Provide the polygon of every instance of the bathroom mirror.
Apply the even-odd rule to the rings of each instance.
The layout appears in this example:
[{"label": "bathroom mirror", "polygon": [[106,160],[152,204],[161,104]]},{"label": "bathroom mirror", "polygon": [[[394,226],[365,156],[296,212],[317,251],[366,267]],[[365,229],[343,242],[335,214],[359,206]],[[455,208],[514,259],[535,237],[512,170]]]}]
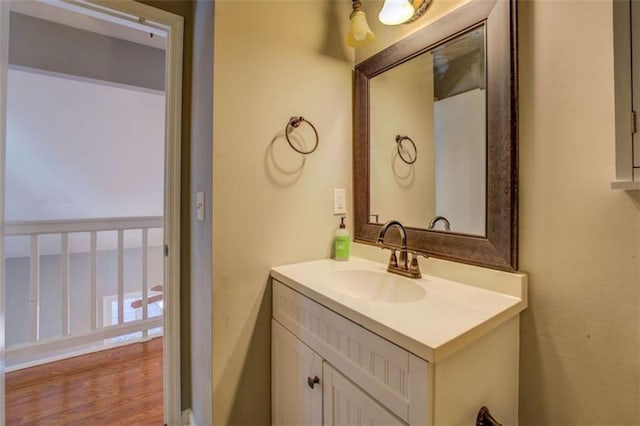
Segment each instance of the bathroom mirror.
[{"label": "bathroom mirror", "polygon": [[369,79],[370,201],[370,217],[372,222],[381,223],[394,219],[410,227],[440,229],[452,232],[485,236],[486,184],[486,167],[485,48],[485,27],[484,23]]},{"label": "bathroom mirror", "polygon": [[355,241],[375,244],[381,224],[392,219],[399,220],[407,229],[409,249],[428,255],[507,270],[517,270],[517,106],[516,1],[473,0],[440,19],[357,65],[355,69],[354,157],[355,171]]}]

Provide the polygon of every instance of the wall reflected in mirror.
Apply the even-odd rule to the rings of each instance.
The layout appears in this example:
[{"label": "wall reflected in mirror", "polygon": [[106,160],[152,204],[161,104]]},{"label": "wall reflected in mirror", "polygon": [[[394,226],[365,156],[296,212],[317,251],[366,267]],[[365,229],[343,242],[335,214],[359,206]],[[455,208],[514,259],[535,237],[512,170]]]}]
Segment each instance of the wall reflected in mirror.
[{"label": "wall reflected in mirror", "polygon": [[[447,219],[437,221],[432,229],[441,231],[482,236],[486,235],[486,166],[487,162],[486,117],[485,26],[481,25],[375,76],[369,81],[370,122],[370,223],[383,223],[391,219],[398,220],[408,227],[427,229],[434,218],[440,216]],[[444,230],[448,221],[450,231]]]}]

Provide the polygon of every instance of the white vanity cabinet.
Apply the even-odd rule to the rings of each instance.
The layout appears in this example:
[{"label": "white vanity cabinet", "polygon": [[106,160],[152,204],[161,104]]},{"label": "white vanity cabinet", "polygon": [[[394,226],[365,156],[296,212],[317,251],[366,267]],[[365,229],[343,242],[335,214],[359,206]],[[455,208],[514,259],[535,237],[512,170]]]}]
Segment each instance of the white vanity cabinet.
[{"label": "white vanity cabinet", "polygon": [[272,320],[272,371],[273,375],[272,386],[272,396],[273,400],[272,425],[323,425],[323,412],[325,425],[405,425],[403,423],[358,387],[350,381],[277,322]]},{"label": "white vanity cabinet", "polygon": [[272,343],[272,425],[448,425],[474,425],[476,413],[485,404],[495,417],[505,425],[517,424],[518,383],[517,378],[518,350],[518,315],[439,362],[429,362],[403,347],[341,315],[340,310],[325,306],[323,298],[303,294],[272,277],[273,300]]},{"label": "white vanity cabinet", "polygon": [[[273,319],[272,321],[272,425],[301,425],[320,426],[322,422],[322,402],[323,394],[321,385],[323,359]],[[314,383],[315,377],[319,383]],[[307,382],[311,378],[311,385]]]},{"label": "white vanity cabinet", "polygon": [[401,426],[405,424],[379,404],[364,391],[350,381],[335,369],[325,362],[323,366],[323,376],[324,382],[323,387],[324,417],[326,425],[396,425]]},{"label": "white vanity cabinet", "polygon": [[[427,424],[423,409],[410,407],[409,390],[414,381],[414,394],[423,404],[428,400],[426,391],[428,363],[413,356],[403,349],[376,335],[273,279],[272,371],[273,425],[297,424],[316,424],[318,401],[324,414],[324,425],[339,424],[356,425],[365,420],[364,415],[375,416],[370,419],[373,425],[404,424]],[[311,390],[307,379],[316,377],[320,378],[320,383]],[[349,409],[362,412],[362,416],[358,419]],[[348,416],[346,423],[339,420],[344,416]],[[414,371],[409,375],[412,362]],[[372,412],[372,406],[379,407]],[[295,403],[297,407],[289,407]]]}]

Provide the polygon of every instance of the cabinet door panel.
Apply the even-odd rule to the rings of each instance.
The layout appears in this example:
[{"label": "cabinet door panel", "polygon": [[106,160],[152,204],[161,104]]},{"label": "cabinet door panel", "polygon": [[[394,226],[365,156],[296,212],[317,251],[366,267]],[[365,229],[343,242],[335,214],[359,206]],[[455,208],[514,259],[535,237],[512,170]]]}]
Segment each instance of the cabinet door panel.
[{"label": "cabinet door panel", "polygon": [[312,389],[308,383],[308,378],[322,378],[322,359],[309,348],[276,321],[272,320],[272,424],[280,426],[290,425],[300,426],[304,425],[317,426],[322,425],[322,383],[315,384]]},{"label": "cabinet door panel", "polygon": [[311,349],[362,388],[377,401],[386,407],[403,421],[418,424],[424,424],[424,419],[410,419],[408,415],[410,408],[410,398],[409,389],[415,380],[423,380],[412,375],[409,368],[410,355],[408,351],[377,335],[277,281],[273,279],[273,315],[275,319],[308,345]]},{"label": "cabinet door panel", "polygon": [[328,364],[324,362],[323,371],[324,415],[324,426],[384,426],[407,425],[386,409]]}]

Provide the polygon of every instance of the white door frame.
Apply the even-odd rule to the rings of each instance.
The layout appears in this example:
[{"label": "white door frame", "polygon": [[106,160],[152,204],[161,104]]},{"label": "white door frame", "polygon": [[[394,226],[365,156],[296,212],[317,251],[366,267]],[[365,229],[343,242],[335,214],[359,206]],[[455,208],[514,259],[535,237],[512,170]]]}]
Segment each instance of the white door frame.
[{"label": "white door frame", "polygon": [[[164,203],[165,283],[163,365],[164,422],[168,425],[181,425],[180,350],[180,191],[182,83],[183,31],[183,17],[131,0],[54,0],[56,5],[102,19],[137,28],[143,25],[146,31],[157,31],[166,33],[167,40],[165,66],[166,70],[165,83],[165,176]],[[9,13],[8,2],[0,0],[0,224],[4,223],[5,156],[6,138],[6,87],[8,63]],[[4,262],[0,262],[0,425],[5,425],[4,350]],[[3,259],[4,241],[3,227],[0,225],[0,259]]]},{"label": "white door frame", "polygon": [[9,10],[8,2],[0,0],[0,260],[0,303],[0,425],[5,425],[5,360],[4,356],[5,348],[5,277],[4,246],[5,199],[5,175],[6,131],[7,87],[8,68]]}]

